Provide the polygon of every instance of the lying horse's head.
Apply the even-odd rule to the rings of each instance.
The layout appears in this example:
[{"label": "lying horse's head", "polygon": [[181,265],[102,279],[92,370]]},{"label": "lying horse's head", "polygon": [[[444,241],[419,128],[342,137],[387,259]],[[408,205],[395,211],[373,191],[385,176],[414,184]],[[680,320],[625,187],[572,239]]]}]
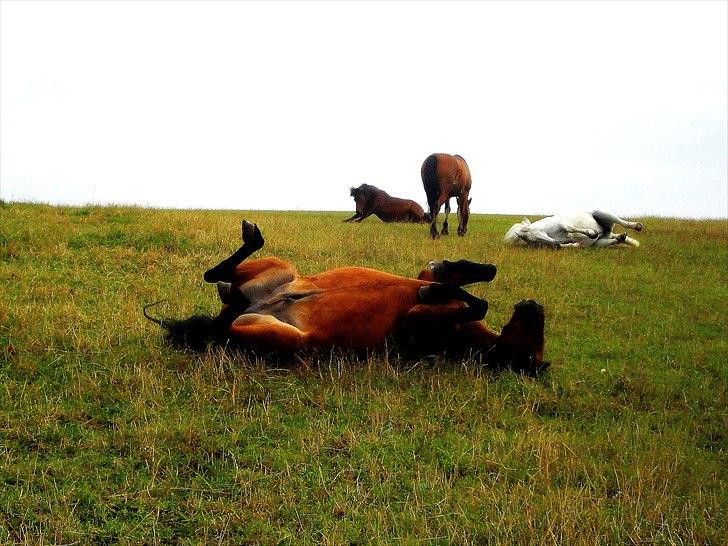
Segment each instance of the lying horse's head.
[{"label": "lying horse's head", "polygon": [[542,306],[534,300],[529,299],[518,302],[514,307],[514,312],[510,320],[504,327],[495,345],[489,352],[486,358],[493,367],[505,367],[531,375],[537,374],[546,370],[550,364],[543,361],[544,337],[544,311]]},{"label": "lying horse's head", "polygon": [[515,244],[521,240],[527,240],[527,236],[530,229],[531,223],[525,216],[522,221],[517,223],[513,224],[504,237],[504,242],[511,244]]},{"label": "lying horse's head", "polygon": [[385,193],[377,187],[364,183],[357,188],[353,187],[350,188],[350,195],[356,199],[356,198],[360,196],[365,197],[371,197],[379,193]]}]

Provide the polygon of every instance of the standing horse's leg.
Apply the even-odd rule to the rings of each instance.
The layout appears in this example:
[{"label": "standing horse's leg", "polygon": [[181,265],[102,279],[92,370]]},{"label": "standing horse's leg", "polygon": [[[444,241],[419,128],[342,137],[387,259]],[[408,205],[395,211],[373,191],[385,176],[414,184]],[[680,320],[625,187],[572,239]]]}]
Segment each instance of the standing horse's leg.
[{"label": "standing horse's leg", "polygon": [[439,213],[443,203],[445,203],[445,199],[438,198],[434,201],[429,203],[431,220],[430,233],[433,240],[439,237],[437,226],[437,217]]},{"label": "standing horse's leg", "polygon": [[208,270],[204,275],[204,280],[209,283],[221,281],[230,281],[238,264],[264,246],[264,240],[260,231],[257,225],[244,220],[242,223],[242,236],[244,243],[239,249],[228,258],[222,261],[216,266]]},{"label": "standing horse's leg", "polygon": [[445,207],[444,211],[445,215],[445,219],[442,227],[441,234],[442,235],[444,236],[449,234],[448,225],[448,216],[451,210],[450,205],[450,200],[448,197],[445,201]]},{"label": "standing horse's leg", "polygon": [[604,228],[604,232],[608,233],[612,231],[612,227],[616,223],[626,228],[632,229],[636,231],[641,231],[644,225],[640,222],[627,221],[620,218],[613,214],[598,210],[593,210],[592,215],[597,222]]},{"label": "standing horse's leg", "polygon": [[439,237],[437,226],[437,215],[439,214],[440,206],[432,204],[430,207],[431,224],[430,229],[430,235],[433,240]]},{"label": "standing horse's leg", "polygon": [[458,197],[457,196],[458,212],[458,218],[459,222],[458,229],[458,236],[464,236],[467,231],[467,227],[469,216],[469,205],[472,200],[468,198],[468,194],[466,193]]}]

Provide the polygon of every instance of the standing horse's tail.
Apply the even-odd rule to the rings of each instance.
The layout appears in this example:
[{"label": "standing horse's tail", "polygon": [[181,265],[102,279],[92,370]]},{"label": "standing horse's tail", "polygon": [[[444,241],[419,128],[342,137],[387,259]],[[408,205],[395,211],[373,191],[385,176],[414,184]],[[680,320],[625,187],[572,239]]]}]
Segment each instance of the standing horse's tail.
[{"label": "standing horse's tail", "polygon": [[432,213],[440,195],[440,190],[437,178],[437,158],[434,153],[426,158],[421,169],[421,175],[425,192],[426,193],[428,205],[430,209],[430,213]]}]

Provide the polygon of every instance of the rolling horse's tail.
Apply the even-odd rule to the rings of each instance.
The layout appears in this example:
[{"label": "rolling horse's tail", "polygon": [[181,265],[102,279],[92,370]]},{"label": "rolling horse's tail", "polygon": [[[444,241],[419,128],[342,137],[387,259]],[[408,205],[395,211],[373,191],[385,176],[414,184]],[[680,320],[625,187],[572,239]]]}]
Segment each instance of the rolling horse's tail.
[{"label": "rolling horse's tail", "polygon": [[437,177],[437,158],[434,153],[426,158],[421,169],[421,175],[425,192],[427,197],[427,201],[431,212],[433,211],[440,195],[440,189]]},{"label": "rolling horse's tail", "polygon": [[147,310],[167,300],[159,300],[159,301],[143,305],[143,314],[145,318],[159,325],[166,330],[166,339],[172,345],[178,348],[187,348],[196,351],[204,351],[207,343],[224,337],[224,332],[220,324],[211,317],[196,315],[184,320],[157,318],[150,315]]}]

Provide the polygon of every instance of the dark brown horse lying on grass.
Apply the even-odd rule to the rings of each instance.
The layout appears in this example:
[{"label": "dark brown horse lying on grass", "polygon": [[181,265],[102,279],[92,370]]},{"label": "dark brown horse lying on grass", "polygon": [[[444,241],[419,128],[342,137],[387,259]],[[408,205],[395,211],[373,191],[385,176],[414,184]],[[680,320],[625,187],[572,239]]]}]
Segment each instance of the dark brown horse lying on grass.
[{"label": "dark brown horse lying on grass", "polygon": [[393,197],[384,191],[372,185],[363,184],[356,188],[352,188],[350,193],[356,204],[356,213],[343,222],[359,222],[373,214],[385,222],[407,222],[422,223],[430,221],[430,217],[415,201]]},{"label": "dark brown horse lying on grass", "polygon": [[511,319],[499,335],[488,330],[483,321],[488,308],[487,302],[468,293],[460,287],[475,282],[492,280],[496,272],[495,266],[462,260],[457,262],[431,262],[416,280],[361,267],[341,267],[310,276],[300,276],[293,265],[276,257],[258,259],[240,263],[265,244],[256,224],[243,222],[243,245],[227,259],[205,273],[206,282],[216,282],[223,307],[218,317],[194,316],[185,320],[158,320],[149,316],[145,306],[145,316],[166,328],[168,339],[175,345],[201,350],[210,342],[223,344],[229,342],[264,353],[292,353],[307,348],[369,350],[393,344],[401,354],[416,356],[437,353],[453,355],[480,353],[491,367],[506,367],[532,374],[542,371],[549,365],[543,361],[544,317],[542,306],[531,300],[517,303]]},{"label": "dark brown horse lying on grass", "polygon": [[433,239],[438,238],[437,223],[437,216],[443,204],[445,204],[445,220],[443,224],[441,234],[448,235],[448,216],[450,212],[450,198],[455,197],[458,205],[458,236],[466,235],[469,216],[469,207],[471,200],[468,196],[471,188],[471,177],[468,165],[462,156],[437,153],[427,157],[421,168],[421,175],[425,192],[427,197],[431,220],[430,234]]}]

